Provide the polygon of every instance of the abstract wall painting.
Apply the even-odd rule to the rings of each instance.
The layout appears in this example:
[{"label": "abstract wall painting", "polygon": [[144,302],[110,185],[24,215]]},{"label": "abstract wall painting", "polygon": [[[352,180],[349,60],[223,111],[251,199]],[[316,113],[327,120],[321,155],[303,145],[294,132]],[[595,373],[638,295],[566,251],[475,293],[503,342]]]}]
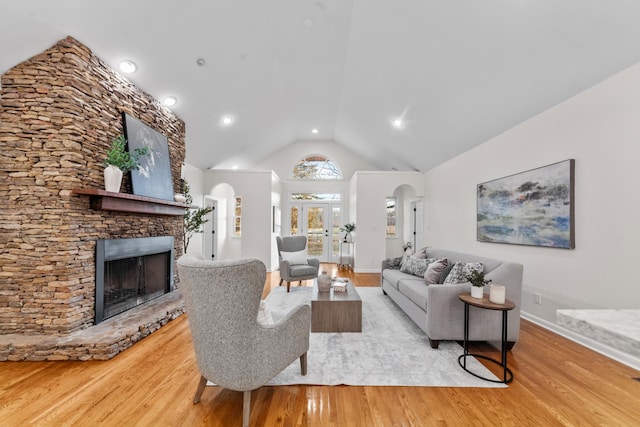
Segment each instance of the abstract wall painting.
[{"label": "abstract wall painting", "polygon": [[174,195],[167,137],[139,120],[123,112],[124,129],[130,152],[137,148],[148,147],[151,153],[149,157],[142,158],[140,162],[140,168],[131,172],[133,194],[173,201]]},{"label": "abstract wall painting", "polygon": [[477,241],[571,249],[575,248],[574,223],[574,175],[575,159],[570,159],[560,162],[479,184],[477,188]]}]

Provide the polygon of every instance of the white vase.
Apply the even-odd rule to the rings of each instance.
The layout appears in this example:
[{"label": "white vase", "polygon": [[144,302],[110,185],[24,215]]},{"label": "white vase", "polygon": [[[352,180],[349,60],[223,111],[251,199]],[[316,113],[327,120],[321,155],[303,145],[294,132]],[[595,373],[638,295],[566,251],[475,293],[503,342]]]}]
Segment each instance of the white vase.
[{"label": "white vase", "polygon": [[471,295],[473,298],[477,298],[482,299],[483,297],[483,287],[475,286],[471,286]]},{"label": "white vase", "polygon": [[115,166],[109,164],[104,170],[104,178],[105,190],[111,192],[119,192],[120,190],[123,174],[122,170]]},{"label": "white vase", "polygon": [[318,276],[317,280],[319,293],[320,292],[329,292],[331,288],[332,278],[328,275],[326,271],[322,271],[322,273]]}]

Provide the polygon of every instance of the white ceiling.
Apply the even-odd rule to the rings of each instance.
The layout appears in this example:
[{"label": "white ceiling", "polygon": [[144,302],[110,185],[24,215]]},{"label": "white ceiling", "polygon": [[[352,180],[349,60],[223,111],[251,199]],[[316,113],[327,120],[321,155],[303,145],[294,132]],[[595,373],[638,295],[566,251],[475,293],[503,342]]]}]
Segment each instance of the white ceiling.
[{"label": "white ceiling", "polygon": [[[123,58],[135,61],[139,70],[127,78],[159,100],[169,95],[179,98],[173,110],[187,126],[187,163],[202,168],[250,168],[293,141],[336,141],[383,170],[428,170],[640,61],[640,0],[137,0],[88,1],[84,0],[0,0],[0,73],[47,48],[70,34],[115,68]],[[219,125],[224,113],[237,117],[230,128]],[[390,121],[400,115],[406,123],[402,130],[391,128]],[[196,64],[198,57],[206,60],[204,67]]]}]

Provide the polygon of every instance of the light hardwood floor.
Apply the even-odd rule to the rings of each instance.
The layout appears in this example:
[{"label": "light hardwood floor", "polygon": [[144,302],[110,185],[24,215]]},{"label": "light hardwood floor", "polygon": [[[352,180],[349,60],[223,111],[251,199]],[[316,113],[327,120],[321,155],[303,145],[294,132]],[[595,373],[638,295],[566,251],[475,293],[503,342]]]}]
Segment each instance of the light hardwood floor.
[{"label": "light hardwood floor", "polygon": [[[640,425],[640,382],[635,379],[640,373],[523,320],[520,339],[508,357],[516,379],[505,389],[402,387],[306,386],[264,387],[252,393],[251,426],[463,426],[467,425],[518,426],[636,426]],[[195,405],[191,401],[199,379],[186,316],[182,316],[108,362],[0,362],[0,426],[236,426],[241,426],[242,393],[210,387],[204,391],[201,402]],[[354,274],[341,271],[340,275],[352,277],[358,286],[379,286],[379,274]],[[493,356],[499,356],[494,348],[486,344],[475,346],[474,350]],[[265,296],[280,280],[276,273],[266,279]],[[335,273],[335,265],[326,265],[330,269]]]}]

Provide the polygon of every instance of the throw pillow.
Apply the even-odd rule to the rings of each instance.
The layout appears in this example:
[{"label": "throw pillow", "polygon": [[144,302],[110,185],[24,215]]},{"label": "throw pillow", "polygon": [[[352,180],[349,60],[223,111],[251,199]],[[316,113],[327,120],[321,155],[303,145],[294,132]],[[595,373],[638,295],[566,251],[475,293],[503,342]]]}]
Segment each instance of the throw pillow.
[{"label": "throw pillow", "polygon": [[443,284],[446,278],[452,269],[454,265],[453,263],[448,263],[448,265],[441,273],[439,277],[438,284]]},{"label": "throw pillow", "polygon": [[401,264],[402,258],[403,257],[397,257],[395,258],[387,258],[386,260],[388,268],[393,269],[399,269]]},{"label": "throw pillow", "polygon": [[454,264],[454,265],[444,282],[444,284],[449,284],[464,283],[468,281],[465,276],[469,274],[474,270],[478,271],[482,271],[485,269],[481,263],[467,263],[459,261]]},{"label": "throw pillow", "polygon": [[434,284],[439,284],[439,280],[442,273],[448,266],[448,262],[447,258],[441,258],[433,261],[434,262],[429,263],[424,275],[425,282],[427,285]]},{"label": "throw pillow", "polygon": [[427,249],[426,247],[417,251],[414,255],[417,258],[422,259],[426,259],[427,257]]},{"label": "throw pillow", "polygon": [[257,321],[259,324],[266,325],[270,325],[274,323],[272,316],[266,305],[265,301],[261,299],[257,317]]},{"label": "throw pillow", "polygon": [[406,273],[419,277],[423,277],[430,261],[425,259],[420,259],[413,256],[409,256],[401,266],[400,271]]},{"label": "throw pillow", "polygon": [[302,265],[307,264],[307,258],[306,249],[301,251],[291,252],[281,252],[280,255],[284,261],[288,261],[290,265]]},{"label": "throw pillow", "polygon": [[400,266],[402,269],[402,266],[406,261],[409,257],[413,255],[413,250],[409,248],[404,253],[401,259]]}]

